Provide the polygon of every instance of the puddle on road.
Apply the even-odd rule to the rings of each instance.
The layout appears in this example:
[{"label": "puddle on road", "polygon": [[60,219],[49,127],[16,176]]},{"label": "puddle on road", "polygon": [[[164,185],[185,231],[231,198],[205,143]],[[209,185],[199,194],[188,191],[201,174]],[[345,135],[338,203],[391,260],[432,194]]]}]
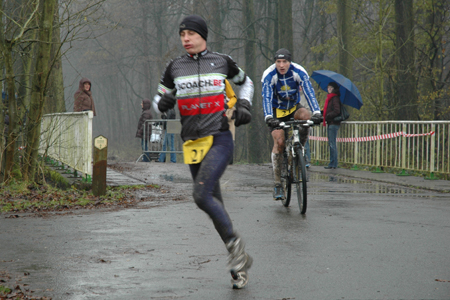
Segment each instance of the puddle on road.
[{"label": "puddle on road", "polygon": [[193,181],[190,178],[188,179],[176,176],[177,175],[159,175],[159,178],[164,179],[164,180],[176,183],[190,183]]},{"label": "puddle on road", "polygon": [[171,174],[160,174],[157,173],[153,174],[147,174],[144,176],[146,180],[150,181],[155,180],[155,181],[158,180],[163,179],[163,180],[175,183],[190,183],[192,182],[191,178],[183,178],[179,176]]},{"label": "puddle on road", "polygon": [[[309,194],[337,193],[368,194],[387,194],[399,197],[411,196],[423,198],[441,198],[440,194],[433,193],[428,191],[394,185],[386,183],[373,182],[369,180],[364,180],[345,177],[312,173],[310,172],[309,177],[311,183],[316,182],[321,182],[326,181],[336,183],[331,186],[325,186],[321,185],[320,187],[316,188],[311,185],[311,189],[307,190]],[[352,189],[349,189],[349,185],[351,185]],[[443,197],[447,195],[442,195]]]}]

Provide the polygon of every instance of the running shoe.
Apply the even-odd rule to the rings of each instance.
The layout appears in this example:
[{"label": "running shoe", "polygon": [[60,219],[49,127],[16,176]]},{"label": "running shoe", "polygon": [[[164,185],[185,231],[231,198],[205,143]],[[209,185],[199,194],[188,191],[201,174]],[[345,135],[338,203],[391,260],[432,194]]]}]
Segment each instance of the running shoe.
[{"label": "running shoe", "polygon": [[240,237],[237,237],[225,245],[229,253],[228,258],[228,266],[232,279],[231,281],[233,289],[240,289],[246,286],[248,282],[248,275],[247,271],[251,267],[253,260],[251,256],[246,253],[244,249],[245,247],[244,243]]}]

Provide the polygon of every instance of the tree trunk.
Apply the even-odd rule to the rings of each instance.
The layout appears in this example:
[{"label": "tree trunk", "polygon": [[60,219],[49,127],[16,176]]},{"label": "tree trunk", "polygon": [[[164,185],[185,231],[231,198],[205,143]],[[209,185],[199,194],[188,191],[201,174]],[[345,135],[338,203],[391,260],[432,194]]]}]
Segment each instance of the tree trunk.
[{"label": "tree trunk", "polygon": [[[430,95],[441,90],[444,86],[446,81],[442,79],[444,64],[444,56],[441,54],[445,53],[443,38],[445,35],[445,22],[444,24],[445,5],[448,5],[448,0],[433,1],[433,6],[426,10],[426,17],[424,27],[426,31],[428,40],[425,55],[425,57],[427,64],[424,69],[425,73],[425,78],[420,89],[424,95]],[[445,105],[445,100],[439,96],[432,102],[430,115],[431,114],[434,120],[446,120],[445,112],[448,105]],[[430,112],[424,111],[425,114]]]},{"label": "tree trunk", "polygon": [[[248,76],[256,83],[256,62],[255,64],[256,56],[256,42],[255,23],[254,25],[255,18],[254,5],[253,0],[243,0],[243,22],[245,30],[245,70]],[[259,96],[257,101],[253,101],[251,110],[252,116],[252,121],[249,125],[247,130],[249,131],[247,144],[253,146],[249,148],[249,153],[248,157],[250,163],[258,163],[262,161],[262,157],[259,155],[261,148],[260,142],[262,141],[261,132],[265,132],[260,130],[262,125],[257,122],[263,118],[258,117],[262,111],[262,106]]]},{"label": "tree trunk", "polygon": [[351,45],[352,25],[351,4],[351,0],[337,0],[337,12],[338,34],[339,48],[338,52],[339,62],[339,72],[343,75],[352,80],[352,64],[353,60],[351,56]]},{"label": "tree trunk", "polygon": [[[273,34],[273,55],[280,47],[279,39],[280,40],[278,29],[279,27],[279,20],[278,16],[279,8],[279,4],[277,1],[273,1],[275,2],[270,5],[273,6],[274,11],[273,14],[275,21],[274,19]],[[270,10],[269,12],[269,16],[271,14]]]},{"label": "tree trunk", "polygon": [[143,46],[143,51],[142,55],[143,61],[143,66],[142,64],[143,70],[144,77],[143,82],[144,83],[143,90],[144,98],[150,99],[151,95],[150,86],[151,86],[150,65],[150,51],[148,35],[149,3],[141,0],[140,2],[142,9],[142,37],[141,35]]},{"label": "tree trunk", "polygon": [[413,0],[395,0],[396,39],[396,45],[397,71],[397,83],[396,87],[399,106],[397,110],[397,120],[418,120],[417,99],[417,91],[415,75],[415,68],[414,64],[415,60],[414,47],[414,30]]},{"label": "tree trunk", "polygon": [[[13,62],[13,45],[11,40],[6,39],[10,37],[5,36],[5,24],[3,23],[5,18],[2,16],[0,20],[0,48],[3,59],[5,76],[6,94],[4,108],[8,109],[7,114],[9,118],[8,134],[6,138],[5,164],[3,180],[4,182],[8,182],[12,177],[15,154],[15,144],[17,137],[16,100],[15,91],[15,78]],[[0,1],[0,11],[4,11],[3,1]],[[2,114],[1,121],[4,122],[3,117],[3,109]]]},{"label": "tree trunk", "polygon": [[60,31],[59,22],[59,17],[58,4],[56,1],[55,8],[55,16],[54,14],[52,41],[51,49],[50,74],[48,85],[49,87],[48,94],[46,98],[44,109],[44,114],[64,112],[66,111],[65,102],[64,91],[63,74],[62,70],[61,49]]},{"label": "tree trunk", "polygon": [[[292,8],[292,0],[279,0],[278,3],[278,15],[277,13],[278,19],[278,48],[285,48],[291,52],[292,56],[292,60],[294,61],[293,36],[293,31]],[[278,49],[274,49],[275,51]]]},{"label": "tree trunk", "polygon": [[40,22],[39,43],[37,59],[32,85],[29,122],[27,128],[27,146],[25,155],[24,172],[24,179],[34,181],[40,137],[41,122],[49,73],[50,71],[49,64],[50,60],[52,35],[54,12],[57,0],[47,0],[40,6]]},{"label": "tree trunk", "polygon": [[[15,144],[17,137],[16,101],[15,93],[14,74],[12,52],[12,45],[5,40],[3,35],[1,38],[1,46],[5,69],[5,75],[7,90],[5,101],[5,105],[8,109],[9,122],[8,131],[5,154],[6,160],[5,171],[3,181],[8,182],[12,177],[14,163],[15,153]],[[2,28],[3,31],[3,25]]]},{"label": "tree trunk", "polygon": [[214,0],[212,1],[211,14],[211,22],[210,26],[212,27],[212,37],[213,45],[212,50],[217,52],[222,53],[223,49],[222,25],[222,15],[221,17],[222,9],[221,0]]}]

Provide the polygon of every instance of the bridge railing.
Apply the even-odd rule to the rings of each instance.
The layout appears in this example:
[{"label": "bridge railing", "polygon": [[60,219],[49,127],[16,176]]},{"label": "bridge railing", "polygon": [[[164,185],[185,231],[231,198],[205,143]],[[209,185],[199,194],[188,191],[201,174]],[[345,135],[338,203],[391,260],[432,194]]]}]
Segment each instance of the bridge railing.
[{"label": "bridge railing", "polygon": [[[357,122],[342,122],[338,135],[337,145],[338,149],[338,159],[340,163],[356,166],[366,166],[378,168],[397,168],[403,172],[407,170],[434,173],[450,174],[450,149],[449,145],[450,135],[450,121],[391,121]],[[311,154],[312,160],[323,161],[329,161],[329,151],[326,126],[315,126],[310,136]]]},{"label": "bridge railing", "polygon": [[44,115],[41,122],[41,134],[39,154],[52,158],[73,169],[83,174],[83,177],[92,177],[92,171],[93,149],[92,129],[93,111],[86,111],[84,112],[58,113]]},{"label": "bridge railing", "polygon": [[[160,153],[166,153],[166,157],[172,153],[179,154],[183,153],[182,148],[183,142],[180,135],[181,131],[181,124],[179,119],[153,119],[145,121],[143,128],[143,137],[147,136],[146,130],[150,127],[152,128],[151,137],[147,144],[147,150],[145,151],[143,150],[136,162],[140,161],[146,154],[150,160],[158,160]],[[164,147],[164,143],[166,138],[166,134],[172,134],[174,143],[173,147]]]}]

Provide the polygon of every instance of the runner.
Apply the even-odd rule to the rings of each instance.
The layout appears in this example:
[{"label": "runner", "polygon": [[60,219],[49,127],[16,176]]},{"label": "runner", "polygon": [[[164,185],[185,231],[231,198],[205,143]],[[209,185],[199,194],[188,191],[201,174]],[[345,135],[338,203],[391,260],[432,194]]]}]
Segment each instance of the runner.
[{"label": "runner", "polygon": [[238,99],[235,105],[236,109],[234,113],[235,125],[238,126],[249,123],[251,119],[250,108],[254,90],[252,81],[237,65],[228,55],[207,51],[207,40],[208,30],[205,20],[196,14],[184,18],[179,27],[181,42],[187,53],[169,62],[162,76],[155,99],[155,103],[159,111],[164,112],[178,104],[182,125],[181,136],[185,143],[183,147],[185,163],[189,164],[190,169],[194,183],[193,197],[198,207],[207,213],[212,220],[229,253],[228,258],[228,267],[232,276],[232,282],[233,288],[242,289],[248,282],[247,270],[252,266],[252,258],[245,252],[243,239],[234,231],[230,217],[225,209],[221,193],[219,180],[232,157],[233,151],[233,141],[225,112],[227,108],[225,93],[225,78],[240,86]]}]

